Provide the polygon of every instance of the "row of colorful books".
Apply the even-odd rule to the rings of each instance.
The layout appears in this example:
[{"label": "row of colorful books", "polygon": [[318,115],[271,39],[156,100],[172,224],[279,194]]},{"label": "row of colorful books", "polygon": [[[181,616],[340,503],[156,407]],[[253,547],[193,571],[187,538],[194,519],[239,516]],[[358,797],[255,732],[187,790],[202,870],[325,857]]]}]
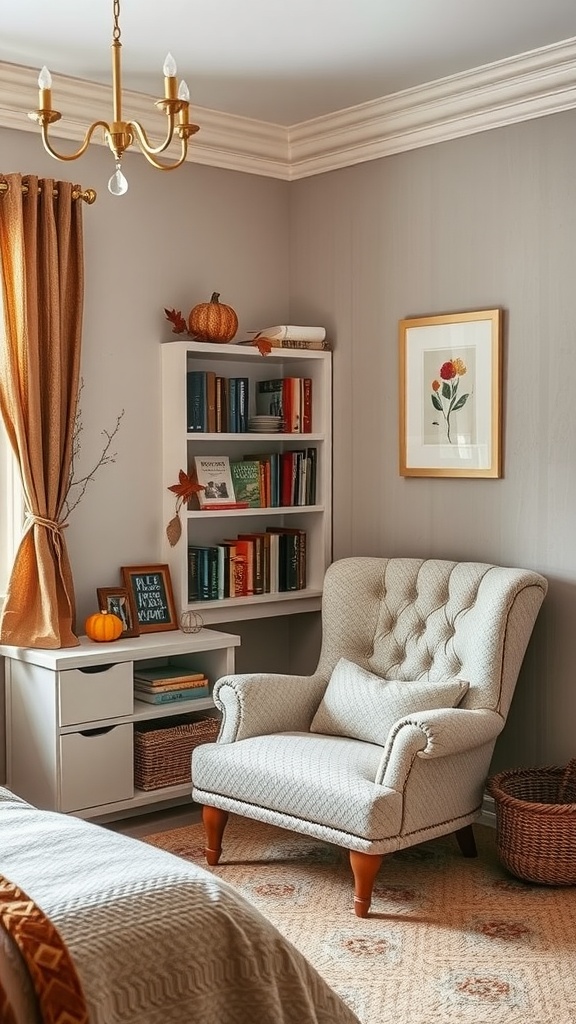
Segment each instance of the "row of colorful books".
[{"label": "row of colorful books", "polygon": [[218,376],[212,371],[204,371],[188,370],[187,375],[187,432],[248,432],[249,384],[249,377],[236,377],[230,378]]},{"label": "row of colorful books", "polygon": [[317,450],[314,446],[282,452],[253,453],[236,460],[230,460],[229,456],[194,456],[194,469],[196,480],[203,488],[197,493],[198,507],[202,509],[229,507],[249,508],[307,506],[316,504]]},{"label": "row of colorful books", "polygon": [[172,703],[179,701],[185,701],[208,697],[210,691],[208,678],[201,672],[189,671],[172,665],[147,668],[142,668],[136,665],[134,672],[134,690],[136,699],[149,703],[157,704]]},{"label": "row of colorful books", "polygon": [[187,375],[187,432],[228,433],[248,432],[260,426],[252,421],[250,410],[254,407],[256,417],[272,417],[278,420],[270,432],[295,433],[310,433],[312,429],[312,378],[288,377],[250,382],[249,377],[222,377],[211,371],[188,370]]},{"label": "row of colorful books", "polygon": [[188,545],[188,602],[218,600],[270,593],[278,593],[305,589],[307,569],[306,531],[298,528],[268,527],[265,532],[240,534],[234,538],[224,539],[216,545]]}]

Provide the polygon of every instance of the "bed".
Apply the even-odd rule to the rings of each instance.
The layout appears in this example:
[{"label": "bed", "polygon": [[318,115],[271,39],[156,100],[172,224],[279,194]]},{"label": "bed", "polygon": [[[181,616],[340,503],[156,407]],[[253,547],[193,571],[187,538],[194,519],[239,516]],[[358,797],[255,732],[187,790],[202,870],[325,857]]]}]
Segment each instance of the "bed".
[{"label": "bed", "polygon": [[0,1022],[8,1024],[134,1024],[358,1024],[357,1018],[299,953],[257,910],[225,883],[199,867],[145,843],[73,817],[37,809],[0,786]]}]

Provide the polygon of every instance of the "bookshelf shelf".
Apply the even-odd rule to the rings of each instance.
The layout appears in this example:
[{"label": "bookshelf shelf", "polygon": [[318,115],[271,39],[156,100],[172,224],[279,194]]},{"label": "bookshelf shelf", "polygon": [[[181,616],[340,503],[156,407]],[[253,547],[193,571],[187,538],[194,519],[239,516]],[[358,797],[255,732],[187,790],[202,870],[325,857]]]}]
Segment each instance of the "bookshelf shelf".
[{"label": "bookshelf shelf", "polygon": [[304,509],[307,514],[316,513],[324,514],[326,508],[322,505],[315,505],[311,506],[292,506],[273,508],[253,508],[230,510],[192,510],[186,513],[186,518],[190,520],[203,520],[215,518],[222,518],[229,519],[232,515],[234,518],[255,517],[264,516],[262,517],[270,518],[276,515],[287,516],[301,513]]},{"label": "bookshelf shelf", "polygon": [[[164,535],[163,560],[169,565],[178,613],[189,610],[198,611],[207,626],[217,623],[240,621],[265,616],[291,615],[320,609],[324,573],[331,560],[332,546],[332,403],[332,354],[328,351],[278,348],[263,357],[254,346],[220,345],[179,340],[161,344],[163,431],[163,519],[165,527],[174,515],[174,495],[168,490],[178,479],[179,471],[193,472],[194,456],[227,456],[232,460],[253,454],[280,453],[313,447],[316,451],[316,500],[314,504],[237,509],[181,511],[182,537],[172,548]],[[268,525],[306,531],[306,589],[211,600],[189,600],[188,577],[188,546],[213,546],[240,533],[265,532]],[[312,430],[306,433],[268,433],[188,430],[187,409],[187,375],[188,371],[202,371],[229,378],[248,378],[248,418],[254,414],[257,382],[289,377],[309,378],[311,382]]]},{"label": "bookshelf shelf", "polygon": [[[210,433],[206,432],[201,434],[202,443],[216,442],[221,448],[223,444],[233,443],[236,444],[256,443],[261,445],[263,441],[270,442],[276,442],[287,437],[296,438],[300,437],[305,438],[307,442],[323,443],[325,439],[324,435],[315,433],[287,435],[276,432],[274,433],[257,433],[248,431],[240,433],[237,432],[233,433],[226,432],[216,433]],[[188,440],[197,441],[199,437],[199,433],[187,432]]]}]

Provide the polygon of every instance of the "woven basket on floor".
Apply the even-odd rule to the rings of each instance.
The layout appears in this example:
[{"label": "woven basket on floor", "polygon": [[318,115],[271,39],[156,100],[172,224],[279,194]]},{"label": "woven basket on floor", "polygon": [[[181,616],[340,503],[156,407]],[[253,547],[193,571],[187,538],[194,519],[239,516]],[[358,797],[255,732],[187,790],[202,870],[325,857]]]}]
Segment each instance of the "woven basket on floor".
[{"label": "woven basket on floor", "polygon": [[193,721],[183,718],[170,718],[170,726],[159,726],[157,721],[138,724],[134,729],[134,782],[136,787],[146,791],[191,782],[191,754],[193,749],[201,743],[216,741],[219,729],[219,721],[212,718],[201,718]]},{"label": "woven basket on floor", "polygon": [[548,767],[505,771],[488,780],[488,791],[495,799],[497,828],[497,848],[502,863],[514,875],[528,881],[549,885],[576,885],[576,758],[563,767]]}]

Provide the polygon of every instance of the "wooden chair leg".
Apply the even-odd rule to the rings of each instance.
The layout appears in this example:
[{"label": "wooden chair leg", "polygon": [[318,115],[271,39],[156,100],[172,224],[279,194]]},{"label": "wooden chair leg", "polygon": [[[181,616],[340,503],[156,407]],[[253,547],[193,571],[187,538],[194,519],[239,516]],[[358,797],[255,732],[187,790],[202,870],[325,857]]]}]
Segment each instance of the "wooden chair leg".
[{"label": "wooden chair leg", "polygon": [[455,835],[460,849],[464,857],[468,857],[472,858],[477,856],[477,849],[472,825],[470,824],[456,831]]},{"label": "wooden chair leg", "polygon": [[374,882],[383,859],[383,855],[374,855],[352,850],[349,852],[350,862],[354,878],[355,887],[354,900],[354,908],[356,916],[363,918],[367,917],[370,906]]},{"label": "wooden chair leg", "polygon": [[205,857],[208,864],[214,866],[218,864],[222,849],[222,839],[224,831],[228,818],[228,812],[216,807],[204,805],[202,811],[202,816],[206,839]]}]

